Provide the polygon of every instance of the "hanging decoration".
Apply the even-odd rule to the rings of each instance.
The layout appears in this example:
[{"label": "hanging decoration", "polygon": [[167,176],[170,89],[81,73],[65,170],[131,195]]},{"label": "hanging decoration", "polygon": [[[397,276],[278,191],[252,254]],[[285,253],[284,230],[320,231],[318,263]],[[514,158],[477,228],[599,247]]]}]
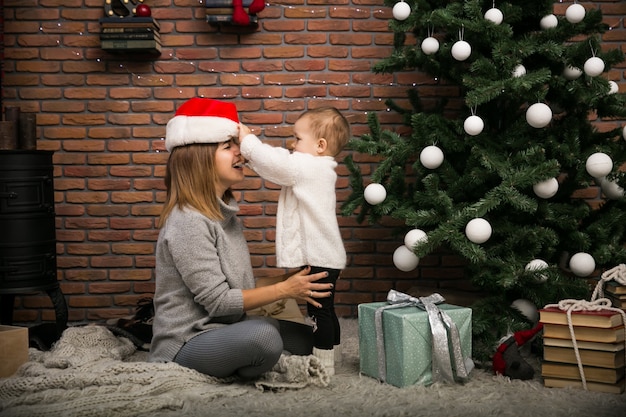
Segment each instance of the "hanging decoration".
[{"label": "hanging decoration", "polygon": [[550,179],[543,181],[533,185],[533,190],[535,194],[539,197],[544,199],[548,199],[552,197],[557,193],[559,186],[558,180],[555,178],[550,178]]},{"label": "hanging decoration", "polygon": [[386,196],[386,190],[382,184],[376,183],[371,183],[365,188],[364,193],[364,198],[369,204],[374,205],[379,204],[385,200]]},{"label": "hanging decoration", "polygon": [[604,72],[605,64],[603,60],[599,57],[593,56],[586,61],[584,65],[583,69],[586,75],[593,77],[598,76]]},{"label": "hanging decoration", "polygon": [[523,76],[526,75],[526,71],[527,73],[525,66],[521,64],[517,64],[512,73],[513,77],[518,78]]},{"label": "hanging decoration", "polygon": [[465,61],[471,54],[471,47],[469,43],[463,40],[459,40],[452,46],[451,53],[454,58],[459,61]]},{"label": "hanging decoration", "polygon": [[588,276],[594,272],[596,264],[594,258],[590,254],[583,252],[578,252],[571,257],[569,263],[569,267],[572,272],[576,275],[580,277],[584,277]]},{"label": "hanging decoration", "polygon": [[401,1],[395,4],[392,10],[393,17],[397,20],[402,21],[406,20],[410,15],[411,13],[411,9],[409,5],[403,0],[401,0]]},{"label": "hanging decoration", "polygon": [[475,136],[483,132],[484,126],[484,122],[480,116],[472,115],[465,119],[464,124],[464,130],[468,135]]},{"label": "hanging decoration", "polygon": [[490,21],[499,26],[502,22],[504,17],[502,11],[495,7],[495,1],[493,7],[485,12],[484,17],[485,19]]},{"label": "hanging decoration", "polygon": [[552,112],[549,106],[543,103],[536,103],[528,107],[526,114],[526,119],[529,124],[533,127],[538,128],[542,128],[546,126],[551,122],[552,118]]},{"label": "hanging decoration", "polygon": [[419,258],[414,254],[412,250],[408,249],[405,245],[401,245],[394,251],[393,258],[393,262],[396,267],[400,270],[404,272],[408,272],[414,270],[418,266],[419,262]]},{"label": "hanging decoration", "polygon": [[587,158],[585,167],[590,176],[594,178],[599,178],[604,177],[612,171],[613,167],[613,162],[610,156],[605,153],[601,152],[596,152],[591,155]]},{"label": "hanging decoration", "polygon": [[517,310],[524,316],[532,323],[536,323],[539,318],[539,314],[536,305],[527,299],[517,299],[512,302],[511,307]]},{"label": "hanging decoration", "polygon": [[474,218],[467,223],[465,230],[466,235],[470,241],[474,243],[479,244],[486,242],[491,236],[492,232],[492,228],[489,222],[482,218]]},{"label": "hanging decoration", "polygon": [[581,69],[570,65],[568,65],[564,68],[563,72],[563,76],[568,80],[575,80],[579,78],[582,74],[583,73]]},{"label": "hanging decoration", "polygon": [[439,167],[443,163],[444,157],[443,151],[438,147],[434,145],[431,145],[426,147],[421,151],[420,156],[420,161],[425,168],[431,169],[435,169]]},{"label": "hanging decoration", "polygon": [[615,182],[609,180],[605,177],[600,178],[600,187],[605,197],[611,200],[616,200],[620,199],[624,197],[624,189]]},{"label": "hanging decoration", "polygon": [[[546,269],[550,266],[545,260],[541,259],[532,259],[525,267],[525,271],[535,272],[535,273]],[[544,274],[536,274],[536,280],[539,282],[544,282],[549,278]]]},{"label": "hanging decoration", "polygon": [[565,15],[567,21],[573,24],[575,24],[580,22],[584,19],[586,12],[585,8],[581,4],[575,3],[567,7]]},{"label": "hanging decoration", "polygon": [[558,26],[558,21],[557,17],[553,14],[549,14],[545,16],[540,20],[540,25],[541,29],[545,30],[555,28]]},{"label": "hanging decoration", "polygon": [[427,234],[423,230],[419,229],[413,229],[406,233],[404,240],[404,243],[407,248],[412,249],[416,245],[427,241]]},{"label": "hanging decoration", "polygon": [[422,41],[421,46],[422,51],[427,55],[431,55],[436,53],[439,49],[439,41],[435,38],[431,36],[429,36]]}]

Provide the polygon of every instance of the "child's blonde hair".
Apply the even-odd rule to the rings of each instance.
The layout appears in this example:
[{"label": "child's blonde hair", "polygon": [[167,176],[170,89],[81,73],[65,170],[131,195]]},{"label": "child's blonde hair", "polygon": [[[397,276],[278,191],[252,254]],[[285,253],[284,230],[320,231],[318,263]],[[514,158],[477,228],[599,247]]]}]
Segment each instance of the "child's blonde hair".
[{"label": "child's blonde hair", "polygon": [[308,110],[301,114],[298,119],[309,118],[309,126],[314,137],[326,139],[328,146],[329,153],[334,157],[341,152],[350,139],[350,126],[347,120],[336,108],[329,106],[322,107]]}]

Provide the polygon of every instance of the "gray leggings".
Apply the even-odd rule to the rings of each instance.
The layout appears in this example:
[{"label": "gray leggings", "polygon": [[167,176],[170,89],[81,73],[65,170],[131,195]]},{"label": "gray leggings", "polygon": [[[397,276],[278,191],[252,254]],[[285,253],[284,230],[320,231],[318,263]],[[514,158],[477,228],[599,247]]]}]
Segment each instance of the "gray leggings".
[{"label": "gray leggings", "polygon": [[202,333],[188,341],[180,350],[174,359],[176,363],[214,377],[222,378],[235,375],[245,379],[255,378],[272,369],[284,351],[298,355],[307,355],[311,353],[313,344],[312,328],[308,325],[262,317],[255,317]]}]

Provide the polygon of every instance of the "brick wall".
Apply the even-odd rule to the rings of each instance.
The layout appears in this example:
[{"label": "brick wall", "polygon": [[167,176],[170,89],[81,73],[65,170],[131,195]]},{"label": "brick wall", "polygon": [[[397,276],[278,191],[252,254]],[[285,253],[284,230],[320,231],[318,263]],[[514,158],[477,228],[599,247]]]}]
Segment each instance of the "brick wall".
[{"label": "brick wall", "polygon": [[[243,122],[260,130],[263,138],[274,145],[284,146],[291,136],[291,125],[301,110],[329,103],[342,110],[351,121],[354,135],[367,133],[366,114],[375,110],[386,128],[398,128],[400,120],[393,112],[387,112],[384,100],[393,97],[402,103],[407,89],[418,85],[430,94],[447,94],[434,79],[414,71],[378,76],[370,71],[372,64],[390,54],[393,35],[386,27],[392,11],[379,0],[269,0],[256,28],[210,26],[205,20],[204,0],[145,0],[161,25],[162,55],[149,59],[135,55],[109,54],[99,49],[99,18],[104,15],[103,0],[4,0],[4,55],[2,85],[2,106],[19,106],[23,112],[37,113],[38,148],[54,151],[58,278],[69,305],[70,322],[97,321],[133,313],[137,300],[154,289],[154,249],[158,232],[155,225],[165,193],[162,179],[168,154],[164,150],[165,125],[181,102],[196,95],[235,101]],[[402,238],[392,234],[398,223],[387,219],[379,225],[358,224],[354,216],[339,218],[350,261],[338,286],[337,305],[341,316],[356,316],[356,304],[382,299],[390,288],[406,290],[419,284],[468,290],[460,258],[444,252],[424,258],[415,272],[403,273],[394,268],[390,257]],[[274,226],[278,188],[249,173],[247,180],[236,189],[253,263],[259,277],[274,274]],[[14,319],[19,323],[55,320],[51,302],[44,293],[17,297]],[[622,47],[626,38],[624,1],[607,0],[594,2],[612,28],[604,37],[606,47]],[[340,167],[337,190],[340,202],[350,194],[347,169]],[[355,154],[365,177],[377,161]],[[625,91],[624,66],[608,74]],[[555,4],[555,13],[563,14],[568,3]],[[597,190],[587,197],[597,198]]]}]

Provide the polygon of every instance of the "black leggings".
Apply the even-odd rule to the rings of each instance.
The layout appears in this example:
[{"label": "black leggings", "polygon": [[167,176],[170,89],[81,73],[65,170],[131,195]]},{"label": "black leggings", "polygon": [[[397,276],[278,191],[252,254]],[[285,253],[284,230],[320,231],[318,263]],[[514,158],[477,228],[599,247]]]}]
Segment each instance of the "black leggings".
[{"label": "black leggings", "polygon": [[315,283],[332,283],[331,296],[324,298],[315,298],[322,306],[319,308],[307,303],[307,314],[315,321],[317,328],[313,334],[313,346],[319,349],[333,349],[334,346],[340,344],[340,327],[334,306],[335,287],[341,271],[342,270],[318,267],[311,267],[310,275],[311,274],[327,271],[329,276],[318,280]]},{"label": "black leggings", "polygon": [[245,379],[252,379],[272,369],[284,351],[298,355],[307,355],[312,353],[312,329],[309,325],[263,317],[254,316],[245,320],[199,334],[187,342],[180,350],[174,359],[176,363],[208,375],[221,378],[236,375]]}]

